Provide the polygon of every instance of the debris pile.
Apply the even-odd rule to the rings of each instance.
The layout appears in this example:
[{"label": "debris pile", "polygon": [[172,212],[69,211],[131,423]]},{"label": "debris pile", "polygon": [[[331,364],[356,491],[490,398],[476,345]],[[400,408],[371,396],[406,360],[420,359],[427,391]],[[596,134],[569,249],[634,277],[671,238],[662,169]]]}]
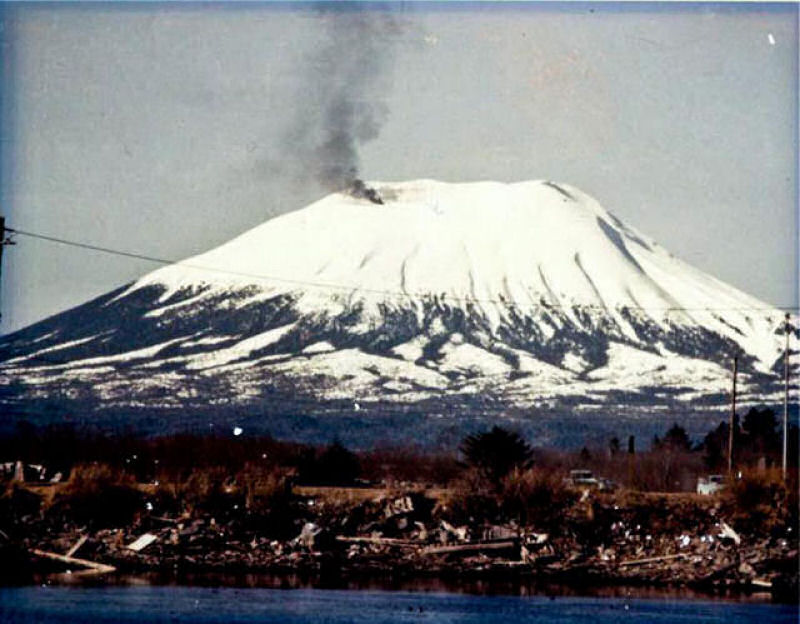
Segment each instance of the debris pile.
[{"label": "debris pile", "polygon": [[482,518],[459,524],[442,502],[417,491],[381,495],[358,502],[327,499],[322,495],[293,498],[291,536],[280,534],[267,516],[255,516],[243,508],[223,515],[195,512],[169,516],[147,505],[128,527],[94,529],[41,515],[38,522],[29,516],[22,544],[33,555],[68,562],[84,561],[102,570],[107,565],[126,571],[163,570],[271,572],[332,569],[355,573],[460,574],[472,575],[513,574],[553,580],[610,583],[680,585],[710,589],[735,588],[755,590],[796,591],[798,552],[796,533],[790,528],[768,534],[744,534],[737,530],[720,503],[694,495],[653,497],[593,492],[581,497],[556,524],[544,527],[526,526],[511,520],[492,522]]}]

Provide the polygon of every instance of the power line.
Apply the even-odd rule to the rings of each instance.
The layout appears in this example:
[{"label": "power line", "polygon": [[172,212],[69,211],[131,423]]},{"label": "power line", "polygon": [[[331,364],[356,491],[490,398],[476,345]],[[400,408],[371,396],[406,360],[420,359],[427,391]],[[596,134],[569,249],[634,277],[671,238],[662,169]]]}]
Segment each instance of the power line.
[{"label": "power line", "polygon": [[[412,299],[438,297],[435,293],[414,293],[381,289],[365,288],[355,284],[342,284],[304,280],[238,271],[216,267],[192,264],[187,262],[117,249],[13,228],[6,227],[6,232],[76,248],[93,251],[165,265],[175,265],[191,269],[253,279],[346,292],[358,291],[373,294]],[[635,305],[625,305],[614,308],[623,311],[631,310],[673,312],[773,312],[777,311],[790,312],[800,310],[800,306],[750,306],[728,307],[701,307],[693,308],[677,306],[660,307]],[[569,304],[542,301],[541,303],[531,302],[529,307],[542,308],[608,310],[607,306],[599,304]],[[504,299],[499,299],[457,296],[444,293],[440,298],[469,303],[484,303],[517,307],[521,307]]]},{"label": "power line", "polygon": [[[262,408],[279,410],[306,409],[327,413],[348,412],[357,417],[359,410],[351,408],[348,404],[355,400],[363,405],[364,415],[378,414],[410,416],[419,410],[453,416],[468,406],[480,416],[487,416],[503,414],[514,417],[528,408],[493,397],[488,400],[484,397],[472,394],[464,387],[476,383],[480,384],[496,377],[508,377],[510,373],[497,373],[458,380],[450,380],[449,399],[424,399],[420,402],[390,401],[380,400],[373,403],[366,398],[337,399],[315,398],[310,396],[298,397],[290,386],[289,390],[278,389],[275,396],[268,392],[259,397],[267,403]],[[405,292],[362,288],[355,286],[308,281],[234,271],[216,267],[204,266],[138,253],[11,228],[5,228],[10,233],[77,248],[166,265],[175,265],[205,271],[221,273],[254,279],[279,282],[326,289],[351,291],[356,289],[366,292],[399,297],[430,297],[432,294],[416,295]],[[749,311],[777,311],[776,307],[702,308],[621,306],[623,310],[703,311],[707,312],[732,310]],[[209,377],[193,376],[192,384],[201,389],[228,390],[235,394],[235,386]],[[578,308],[608,310],[605,306],[588,304],[532,303],[531,308]],[[44,362],[53,366],[80,365],[81,360],[65,362],[32,354],[22,359]],[[518,307],[513,303],[504,300],[448,296],[446,298],[468,302],[483,302]],[[243,405],[239,408],[245,410],[253,407]],[[788,307],[783,310],[797,310],[797,307]],[[667,399],[665,408],[671,403]]]}]

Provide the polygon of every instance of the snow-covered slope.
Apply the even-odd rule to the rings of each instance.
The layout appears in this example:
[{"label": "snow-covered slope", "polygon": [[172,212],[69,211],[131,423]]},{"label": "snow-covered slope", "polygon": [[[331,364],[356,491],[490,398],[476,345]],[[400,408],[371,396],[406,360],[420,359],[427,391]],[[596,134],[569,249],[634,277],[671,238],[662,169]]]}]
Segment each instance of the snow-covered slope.
[{"label": "snow-covered slope", "polygon": [[178,291],[209,284],[215,292],[255,284],[259,289],[253,300],[303,290],[298,306],[307,312],[339,312],[358,298],[373,312],[383,303],[399,306],[434,295],[454,305],[470,305],[496,327],[513,308],[525,312],[550,307],[560,309],[577,325],[581,325],[578,309],[608,317],[623,335],[634,340],[637,335],[624,315],[626,311],[664,327],[670,323],[688,326],[700,325],[736,342],[767,367],[776,358],[775,311],[759,301],[681,262],[655,243],[621,223],[590,197],[570,186],[548,182],[450,184],[425,180],[392,185],[374,184],[387,201],[382,205],[336,193],[303,209],[272,220],[207,253],[150,274],[132,286],[126,294],[151,284],[166,287],[159,299],[163,303]]},{"label": "snow-covered slope", "polygon": [[729,382],[730,355],[741,354],[745,399],[767,401],[777,388],[772,370],[781,352],[781,312],[676,259],[650,239],[628,227],[579,189],[547,181],[455,184],[420,180],[400,183],[372,183],[385,203],[335,193],[301,210],[272,219],[213,250],[146,275],[132,285],[6,338],[2,344],[7,394],[19,403],[47,399],[90,402],[94,409],[135,406],[151,411],[186,405],[236,410],[268,405],[313,412],[326,401],[341,399],[366,411],[378,404],[407,409],[433,401],[499,418],[518,410],[598,407],[721,403]]}]

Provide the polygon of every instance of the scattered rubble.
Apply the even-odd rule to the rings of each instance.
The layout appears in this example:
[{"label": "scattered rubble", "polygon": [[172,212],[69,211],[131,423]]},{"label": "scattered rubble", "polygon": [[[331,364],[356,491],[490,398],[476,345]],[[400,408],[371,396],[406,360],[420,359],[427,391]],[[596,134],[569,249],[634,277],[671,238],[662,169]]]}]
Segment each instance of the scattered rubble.
[{"label": "scattered rubble", "polygon": [[614,494],[592,493],[575,504],[552,526],[532,527],[509,521],[494,523],[474,520],[458,525],[436,501],[416,492],[344,504],[318,497],[296,503],[293,533],[281,538],[268,518],[247,516],[246,510],[217,515],[197,511],[177,516],[144,507],[130,526],[92,530],[53,520],[27,518],[23,546],[35,556],[97,572],[162,570],[270,572],[333,569],[343,573],[374,572],[413,574],[506,574],[512,568],[515,574],[558,581],[636,584],[681,585],[712,590],[735,587],[755,591],[796,591],[798,554],[796,533],[749,534],[735,530],[722,516],[722,508],[711,499],[628,499]]}]

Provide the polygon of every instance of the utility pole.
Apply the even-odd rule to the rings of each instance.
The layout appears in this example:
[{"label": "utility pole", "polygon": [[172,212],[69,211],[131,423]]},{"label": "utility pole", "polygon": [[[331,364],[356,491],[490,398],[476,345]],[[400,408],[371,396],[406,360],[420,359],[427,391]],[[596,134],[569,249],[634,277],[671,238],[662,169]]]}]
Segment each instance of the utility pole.
[{"label": "utility pole", "polygon": [[782,466],[782,474],[784,482],[786,481],[787,473],[788,445],[788,413],[789,391],[789,356],[790,334],[791,325],[790,324],[790,314],[787,312],[785,316],[785,324],[784,328],[785,338],[784,369],[784,393],[783,426]]},{"label": "utility pole", "polygon": [[3,248],[5,244],[5,218],[2,216],[0,216],[0,275],[2,268],[2,260]]},{"label": "utility pole", "polygon": [[634,487],[634,475],[635,453],[635,437],[632,435],[630,435],[628,441],[628,488],[632,490]]},{"label": "utility pole", "polygon": [[[5,218],[2,216],[0,216],[0,277],[2,273],[2,261],[3,249],[6,244],[14,244],[10,241],[5,241]],[[0,320],[2,317],[2,309],[0,306]]]},{"label": "utility pole", "polygon": [[732,389],[731,412],[729,428],[728,451],[728,469],[729,477],[733,477],[734,436],[734,431],[736,415],[736,387],[738,367],[738,356],[734,354],[733,361],[733,374]]}]

